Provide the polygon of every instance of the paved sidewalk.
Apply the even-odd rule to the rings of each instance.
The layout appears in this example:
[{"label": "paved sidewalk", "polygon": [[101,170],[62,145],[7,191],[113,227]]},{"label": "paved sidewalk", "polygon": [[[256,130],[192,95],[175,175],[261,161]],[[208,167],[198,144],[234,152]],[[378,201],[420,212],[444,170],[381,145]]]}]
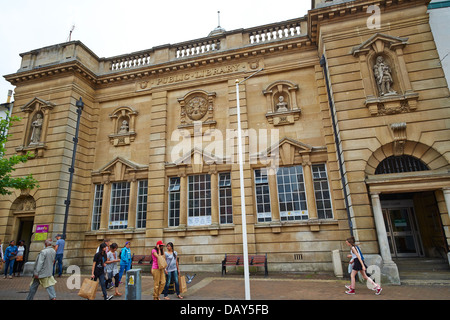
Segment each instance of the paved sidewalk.
[{"label": "paved sidewalk", "polygon": [[[427,284],[425,279],[418,285],[384,285],[381,295],[377,296],[362,283],[356,283],[356,295],[348,295],[344,293],[346,289],[344,285],[349,283],[349,279],[341,280],[329,275],[315,275],[277,274],[273,273],[265,279],[263,275],[251,275],[250,280],[251,300],[384,300],[450,300],[450,285]],[[218,273],[197,273],[184,296],[183,301],[203,300],[245,300],[244,289],[244,279],[242,275],[236,274],[229,274],[223,277]],[[31,277],[16,277],[12,279],[5,279],[1,276],[0,281],[0,300],[25,300],[29,289]],[[66,275],[60,278],[56,278],[57,283],[55,287],[58,300],[85,300],[77,295],[79,289],[69,289],[67,284],[70,276]],[[152,300],[153,280],[151,276],[144,272],[142,279],[142,300]],[[35,300],[47,300],[48,296],[46,290],[40,287],[35,296]],[[119,290],[123,295],[119,297],[115,297],[111,300],[125,300],[125,284],[121,284]],[[95,300],[103,300],[100,286]],[[168,295],[173,300],[180,301],[175,295]],[[82,274],[81,282],[90,276]],[[109,290],[108,294],[113,294],[115,290]],[[125,276],[121,279],[125,281]]]}]

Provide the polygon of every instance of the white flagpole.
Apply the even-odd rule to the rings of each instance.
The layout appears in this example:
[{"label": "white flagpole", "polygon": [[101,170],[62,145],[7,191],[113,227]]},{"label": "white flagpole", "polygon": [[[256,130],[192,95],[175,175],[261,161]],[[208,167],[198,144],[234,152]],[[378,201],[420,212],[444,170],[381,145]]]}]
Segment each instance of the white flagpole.
[{"label": "white flagpole", "polygon": [[241,207],[242,222],[243,252],[244,266],[245,300],[251,300],[250,289],[249,272],[248,253],[247,230],[246,218],[245,197],[244,185],[243,164],[242,137],[241,128],[240,107],[239,88],[239,84],[242,83],[257,73],[263,70],[262,68],[240,82],[236,79],[236,88],[237,110],[238,134],[238,153],[239,157],[240,179],[240,185]]}]

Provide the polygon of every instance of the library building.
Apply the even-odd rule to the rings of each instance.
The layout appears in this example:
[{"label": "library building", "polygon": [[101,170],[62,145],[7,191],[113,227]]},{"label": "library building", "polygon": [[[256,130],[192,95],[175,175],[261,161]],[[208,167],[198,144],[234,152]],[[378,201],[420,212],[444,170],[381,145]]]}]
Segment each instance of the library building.
[{"label": "library building", "polygon": [[[129,241],[132,254],[149,256],[157,241],[173,242],[182,272],[220,272],[225,255],[243,254],[244,233],[249,255],[264,255],[269,272],[333,272],[339,277],[347,274],[349,249],[344,240],[353,235],[362,248],[367,264],[379,266],[383,283],[401,284],[403,270],[413,263],[416,268],[449,268],[450,218],[450,97],[443,57],[438,50],[440,37],[432,31],[432,7],[429,0],[351,1],[312,0],[310,10],[302,17],[245,29],[227,30],[220,26],[205,31],[205,38],[164,45],[124,55],[101,58],[80,41],[70,41],[22,53],[17,72],[3,76],[15,87],[12,115],[22,118],[11,125],[6,156],[32,154],[28,162],[16,165],[12,176],[32,175],[40,185],[34,189],[16,190],[0,199],[0,237],[4,242],[23,240],[28,248],[25,260],[33,263],[45,240],[64,233],[66,241],[63,264],[90,270],[97,247],[106,238],[122,247]],[[253,272],[265,272],[255,266]]]}]

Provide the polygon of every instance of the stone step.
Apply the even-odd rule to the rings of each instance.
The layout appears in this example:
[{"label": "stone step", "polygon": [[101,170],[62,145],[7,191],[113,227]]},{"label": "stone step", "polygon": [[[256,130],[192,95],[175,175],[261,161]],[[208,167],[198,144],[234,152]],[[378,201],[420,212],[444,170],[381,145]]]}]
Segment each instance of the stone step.
[{"label": "stone step", "polygon": [[395,259],[394,261],[397,265],[401,282],[402,284],[417,285],[423,284],[444,285],[450,285],[450,267],[448,261],[443,259],[421,258],[404,258],[402,259]]},{"label": "stone step", "polygon": [[411,271],[446,271],[450,272],[450,267],[448,261],[441,259],[414,258],[409,259],[395,259],[394,261],[397,265],[399,272],[406,271],[406,272]]}]

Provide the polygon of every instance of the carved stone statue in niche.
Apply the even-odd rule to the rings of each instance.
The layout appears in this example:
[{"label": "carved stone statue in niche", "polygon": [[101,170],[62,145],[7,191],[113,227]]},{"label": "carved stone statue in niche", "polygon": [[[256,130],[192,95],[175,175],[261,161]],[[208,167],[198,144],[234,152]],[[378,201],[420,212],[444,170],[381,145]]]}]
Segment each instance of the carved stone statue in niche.
[{"label": "carved stone statue in niche", "polygon": [[41,136],[43,122],[43,118],[41,114],[39,112],[36,116],[36,119],[33,121],[31,125],[32,129],[31,137],[30,141],[30,145],[34,145],[39,144]]},{"label": "carved stone statue in niche", "polygon": [[206,114],[208,110],[208,104],[207,100],[203,97],[199,96],[194,96],[193,98],[189,100],[186,104],[186,113],[189,118],[194,121],[196,121],[202,119]]},{"label": "carved stone statue in niche", "polygon": [[278,97],[277,110],[275,111],[279,112],[283,112],[288,111],[288,106],[287,102],[284,101],[284,97],[285,96],[281,95]]},{"label": "carved stone statue in niche", "polygon": [[390,66],[385,62],[384,57],[380,55],[376,58],[376,62],[373,68],[375,78],[378,90],[380,96],[384,96],[390,94],[397,94],[397,92],[392,89],[393,80],[392,76],[392,72]]},{"label": "carved stone statue in niche", "polygon": [[120,128],[118,133],[121,134],[127,133],[129,132],[129,128],[127,120],[123,120],[122,123],[122,124]]}]

